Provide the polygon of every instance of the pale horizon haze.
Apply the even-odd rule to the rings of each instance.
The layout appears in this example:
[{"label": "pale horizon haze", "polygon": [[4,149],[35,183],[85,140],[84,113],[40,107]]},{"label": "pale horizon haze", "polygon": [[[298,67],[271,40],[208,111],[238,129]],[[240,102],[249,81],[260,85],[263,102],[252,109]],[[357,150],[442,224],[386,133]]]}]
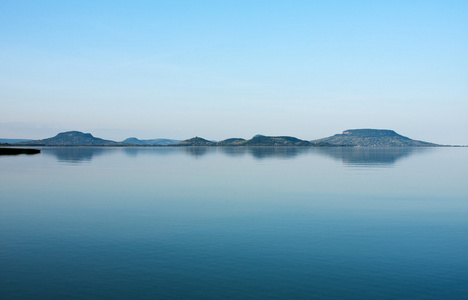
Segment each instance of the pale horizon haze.
[{"label": "pale horizon haze", "polygon": [[256,134],[293,136],[309,140],[330,136],[348,129],[368,128],[390,129],[410,138],[442,144],[468,145],[468,1],[147,1],[6,1],[0,1],[0,138],[43,139],[64,131],[77,130],[91,133],[97,137],[119,141],[129,137],[185,139],[198,136],[211,140],[221,140],[232,137],[249,138]]}]

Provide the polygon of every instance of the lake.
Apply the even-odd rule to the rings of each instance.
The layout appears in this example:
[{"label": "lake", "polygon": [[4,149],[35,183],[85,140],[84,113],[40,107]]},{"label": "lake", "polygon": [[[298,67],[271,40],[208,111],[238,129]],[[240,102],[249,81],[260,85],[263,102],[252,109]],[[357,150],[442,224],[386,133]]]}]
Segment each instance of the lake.
[{"label": "lake", "polygon": [[35,155],[0,156],[0,299],[468,299],[468,148],[129,148],[72,148],[42,148],[42,153]]}]

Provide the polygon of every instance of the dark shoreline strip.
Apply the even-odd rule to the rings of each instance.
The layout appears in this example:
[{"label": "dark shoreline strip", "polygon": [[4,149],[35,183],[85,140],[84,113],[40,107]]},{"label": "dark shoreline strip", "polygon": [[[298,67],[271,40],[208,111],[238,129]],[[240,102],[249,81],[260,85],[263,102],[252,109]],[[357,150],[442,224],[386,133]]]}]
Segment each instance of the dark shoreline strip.
[{"label": "dark shoreline strip", "polygon": [[0,148],[0,155],[13,155],[26,154],[28,155],[37,154],[41,152],[41,150],[37,149],[19,148]]}]

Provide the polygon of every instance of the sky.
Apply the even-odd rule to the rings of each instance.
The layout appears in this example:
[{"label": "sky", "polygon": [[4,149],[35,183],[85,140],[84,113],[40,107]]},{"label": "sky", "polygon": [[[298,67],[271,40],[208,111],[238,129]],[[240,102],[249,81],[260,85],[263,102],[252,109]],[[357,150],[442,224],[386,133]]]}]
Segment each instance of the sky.
[{"label": "sky", "polygon": [[312,1],[242,1],[116,1],[17,1],[1,0],[0,5],[0,138],[47,138],[64,131],[75,130],[92,133],[96,137],[120,141],[132,136],[142,139],[162,138],[185,139],[197,136],[212,140],[220,140],[233,137],[250,138],[255,135],[287,135],[309,140],[330,136],[348,129],[366,128],[391,129],[410,138],[444,144],[468,145],[468,1],[407,1]]}]

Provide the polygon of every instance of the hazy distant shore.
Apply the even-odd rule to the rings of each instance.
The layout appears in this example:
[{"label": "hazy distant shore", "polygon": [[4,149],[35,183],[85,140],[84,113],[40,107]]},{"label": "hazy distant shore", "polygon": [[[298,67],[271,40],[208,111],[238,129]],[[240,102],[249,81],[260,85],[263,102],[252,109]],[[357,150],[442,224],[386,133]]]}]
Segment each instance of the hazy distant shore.
[{"label": "hazy distant shore", "polygon": [[199,137],[194,137],[183,141],[170,139],[163,139],[141,140],[133,137],[120,142],[95,137],[91,134],[77,131],[62,132],[53,137],[40,140],[28,140],[15,143],[6,143],[1,145],[8,146],[53,147],[58,146],[66,147],[75,146],[123,147],[215,147],[325,147],[445,147],[450,145],[442,145],[425,141],[415,140],[399,134],[392,130],[382,129],[350,129],[329,137],[313,140],[305,140],[290,136],[272,136],[256,135],[250,139],[236,138],[230,138],[220,141],[209,140]]}]

